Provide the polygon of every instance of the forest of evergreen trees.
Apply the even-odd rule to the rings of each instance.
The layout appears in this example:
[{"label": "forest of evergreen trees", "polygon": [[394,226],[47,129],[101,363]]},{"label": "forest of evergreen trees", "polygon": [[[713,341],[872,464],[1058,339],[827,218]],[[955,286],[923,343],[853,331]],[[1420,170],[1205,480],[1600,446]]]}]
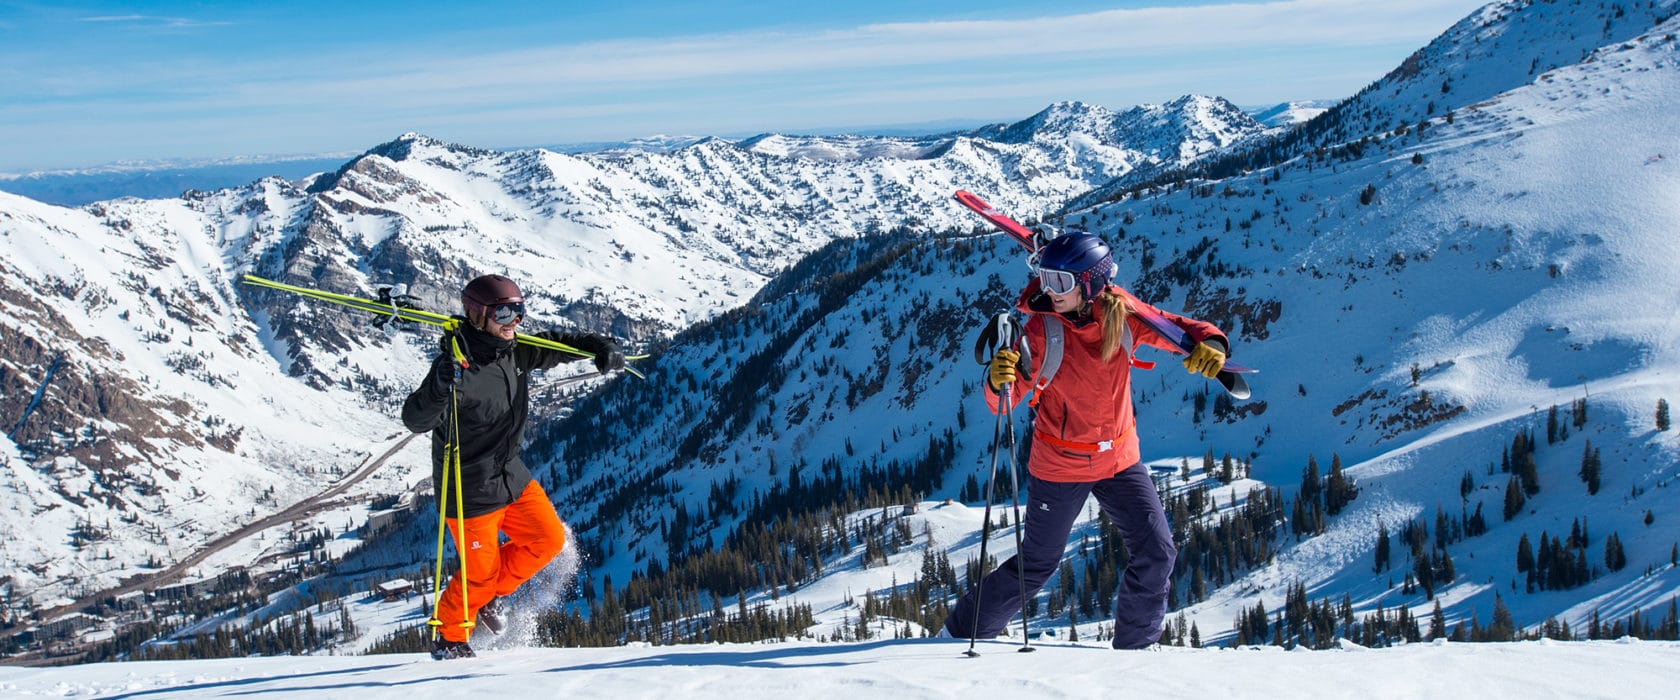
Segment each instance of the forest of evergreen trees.
[{"label": "forest of evergreen trees", "polygon": [[[660,526],[668,541],[682,543],[617,586],[609,577],[583,583],[579,604],[544,613],[538,624],[540,643],[558,646],[611,646],[633,641],[660,644],[798,639],[853,640],[918,636],[938,629],[956,596],[981,576],[980,561],[953,565],[927,532],[913,532],[906,516],[922,494],[934,491],[955,450],[954,434],[931,438],[919,459],[847,470],[834,458],[816,466],[789,464],[785,483],[734,506],[736,485],[718,484],[700,515],[678,509]],[[1209,592],[1270,561],[1285,538],[1317,535],[1360,494],[1335,453],[1326,474],[1310,455],[1290,504],[1277,486],[1235,491],[1251,465],[1209,450],[1196,474],[1186,459],[1177,473],[1157,475],[1178,552],[1169,607],[1176,610],[1206,599]],[[1260,603],[1239,613],[1227,643],[1331,648],[1341,639],[1375,647],[1433,639],[1496,641],[1528,638],[1591,639],[1630,635],[1651,639],[1675,639],[1674,602],[1666,615],[1635,613],[1616,621],[1593,620],[1580,630],[1551,619],[1527,630],[1516,625],[1500,596],[1486,625],[1475,616],[1449,626],[1438,602],[1426,623],[1405,604],[1356,615],[1349,595],[1312,601],[1303,582],[1295,582],[1277,612]],[[1066,629],[1096,620],[1099,640],[1112,631],[1105,625],[1127,556],[1118,533],[1100,512],[1095,529],[1081,536],[1043,594],[1026,602],[1027,616]],[[1374,572],[1395,569],[1392,538],[1407,561],[1400,595],[1428,599],[1457,576],[1449,549],[1466,538],[1481,536],[1487,529],[1472,473],[1464,472],[1457,514],[1438,504],[1432,520],[1421,517],[1400,523],[1394,536],[1380,523]],[[1565,589],[1627,564],[1616,532],[1595,544],[1585,519],[1577,519],[1567,536],[1541,533],[1536,546],[1524,532],[1517,546],[1517,571],[1527,576],[1526,591]],[[857,616],[825,632],[813,632],[814,615],[808,606],[775,605],[776,600],[821,576],[825,568],[851,561],[868,568],[906,551],[919,553],[919,575],[886,588],[856,592]],[[210,655],[285,648],[294,653],[328,641],[342,625],[318,626],[308,616],[226,631],[145,652],[156,659],[175,653]],[[1510,475],[1507,493],[1538,494],[1537,441],[1531,430],[1519,430],[1501,453],[1498,469]],[[699,521],[720,514],[744,516],[723,542],[693,540]],[[1206,637],[1180,614],[1163,629],[1162,643],[1200,646]],[[419,651],[428,644],[424,627],[397,632],[374,647],[381,651]],[[1586,405],[1579,401],[1547,431],[1550,442],[1562,441],[1585,425]],[[1000,511],[996,527],[1010,527],[1008,511]],[[1588,557],[1589,547],[1602,547],[1602,556]],[[978,497],[977,483],[963,487]],[[768,596],[748,602],[760,590]]]},{"label": "forest of evergreen trees", "polygon": [[1331,649],[1342,639],[1372,648],[1440,639],[1456,642],[1502,642],[1545,638],[1563,641],[1632,638],[1672,641],[1680,640],[1680,598],[1671,598],[1661,619],[1637,610],[1618,621],[1603,621],[1596,609],[1585,629],[1571,629],[1568,624],[1552,617],[1526,630],[1516,624],[1503,598],[1496,594],[1489,620],[1485,626],[1475,613],[1467,620],[1449,626],[1439,601],[1435,601],[1426,632],[1420,620],[1404,605],[1388,610],[1382,607],[1361,617],[1354,613],[1350,597],[1345,594],[1338,600],[1325,597],[1315,602],[1309,601],[1304,584],[1298,581],[1291,586],[1284,610],[1270,614],[1260,602],[1251,608],[1244,606],[1234,621],[1234,646],[1270,645],[1288,648]]}]

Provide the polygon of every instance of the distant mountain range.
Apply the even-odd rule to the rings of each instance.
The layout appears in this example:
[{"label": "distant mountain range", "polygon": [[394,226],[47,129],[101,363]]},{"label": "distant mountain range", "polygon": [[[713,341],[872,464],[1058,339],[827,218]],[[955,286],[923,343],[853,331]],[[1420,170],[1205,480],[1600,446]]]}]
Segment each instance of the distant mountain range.
[{"label": "distant mountain range", "polygon": [[[34,171],[23,173],[0,173],[0,190],[54,205],[73,207],[121,197],[148,199],[173,198],[188,190],[209,191],[236,188],[270,176],[291,181],[339,168],[352,153],[311,156],[256,156],[244,158],[122,163],[88,168]],[[631,151],[666,154],[712,137],[681,135],[659,135],[623,141],[576,143],[541,146],[542,150],[568,154],[580,154]],[[830,130],[806,133],[821,140],[823,134],[844,137],[836,140],[869,140],[873,137],[928,138],[964,133],[975,134],[986,126],[971,120],[947,120],[911,126],[868,128],[848,131]],[[1285,127],[1305,121],[1333,102],[1306,101],[1245,110],[1268,127]],[[763,134],[735,141],[743,144],[786,137],[781,135]]]}]

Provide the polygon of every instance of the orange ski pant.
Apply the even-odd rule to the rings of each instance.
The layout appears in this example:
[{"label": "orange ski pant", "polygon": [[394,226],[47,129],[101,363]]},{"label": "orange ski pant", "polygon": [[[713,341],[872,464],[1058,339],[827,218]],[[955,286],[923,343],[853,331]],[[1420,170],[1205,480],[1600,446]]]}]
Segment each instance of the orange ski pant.
[{"label": "orange ski pant", "polygon": [[[533,479],[514,502],[499,510],[465,519],[463,535],[459,519],[449,518],[446,522],[456,542],[465,541],[466,602],[464,606],[459,570],[454,575],[439,601],[437,617],[441,624],[440,633],[445,640],[460,642],[469,640],[471,629],[460,624],[466,620],[476,620],[477,610],[492,598],[510,594],[539,571],[564,548],[567,538],[565,529],[546,493]],[[499,532],[507,534],[507,542],[500,542]]]}]

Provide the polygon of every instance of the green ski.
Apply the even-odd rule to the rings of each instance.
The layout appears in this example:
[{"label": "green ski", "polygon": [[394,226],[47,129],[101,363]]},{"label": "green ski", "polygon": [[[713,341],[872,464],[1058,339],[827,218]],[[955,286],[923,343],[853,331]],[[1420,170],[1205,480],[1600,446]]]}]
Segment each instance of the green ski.
[{"label": "green ski", "polygon": [[[242,283],[268,289],[285,292],[386,316],[398,321],[422,323],[452,332],[462,323],[459,318],[402,305],[398,299],[378,300],[363,298],[278,282],[250,274],[242,275]],[[587,358],[593,358],[595,354],[544,338],[519,333],[515,338],[518,343],[541,348],[565,352]],[[625,366],[625,371],[639,378],[645,378],[644,374]],[[645,359],[648,355],[626,356],[627,360]]]}]

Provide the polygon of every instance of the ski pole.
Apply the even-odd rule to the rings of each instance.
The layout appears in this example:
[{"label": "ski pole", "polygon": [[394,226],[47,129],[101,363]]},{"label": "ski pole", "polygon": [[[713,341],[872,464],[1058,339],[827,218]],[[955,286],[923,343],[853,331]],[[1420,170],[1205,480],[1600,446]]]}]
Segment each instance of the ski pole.
[{"label": "ski pole", "polygon": [[[985,506],[983,520],[981,548],[979,556],[979,576],[975,586],[975,602],[969,640],[971,645],[964,654],[970,657],[976,657],[980,655],[975,650],[986,571],[987,551],[990,537],[992,505],[994,498],[994,488],[998,457],[998,444],[1007,412],[1001,406],[995,421],[991,461],[985,493]],[[1006,406],[1011,394],[1007,384],[1002,390],[1001,397]]]},{"label": "ski pole", "polygon": [[[1018,652],[1031,652],[1035,650],[1030,644],[1028,634],[1028,623],[1025,607],[1027,597],[1024,576],[1023,524],[1020,509],[1020,484],[1018,479],[1017,450],[1018,446],[1013,420],[1008,420],[1005,425],[1006,437],[1007,461],[1012,488],[1012,515],[1014,519],[1014,531],[1017,567],[1016,576],[1019,587],[1018,596],[1021,603],[1021,625],[1023,633],[1023,645]],[[1005,386],[1003,397],[1006,406],[1009,399],[1011,386]]]},{"label": "ski pole", "polygon": [[[992,522],[991,517],[1000,444],[1006,434],[1013,435],[1013,424],[1010,419],[1012,406],[1012,384],[1005,384],[1000,391],[1001,402],[995,418],[990,465],[985,493],[985,504],[982,532],[981,549],[979,558],[980,574],[975,586],[974,597],[975,603],[969,638],[970,646],[965,655],[971,657],[980,656],[975,650],[985,575],[986,562]],[[994,357],[996,351],[1015,346],[1019,333],[1012,317],[1006,312],[997,315],[982,333],[981,340],[982,345],[992,345]]]},{"label": "ski pole", "polygon": [[[458,388],[451,385],[450,440],[445,446],[439,486],[437,490],[439,505],[438,537],[434,577],[434,611],[427,624],[431,627],[435,641],[444,622],[440,619],[444,536],[447,522],[447,506],[450,494],[454,495],[457,523],[456,542],[462,593],[463,619],[459,626],[470,629],[474,622],[464,614],[468,607],[467,574],[465,556],[464,486],[460,456],[460,445]],[[462,368],[467,362],[457,340],[451,336],[451,349],[457,364],[454,370],[457,385],[461,377]]]},{"label": "ski pole", "polygon": [[[451,431],[454,437],[451,452],[447,455],[453,464],[445,466],[453,469],[455,485],[454,491],[457,520],[456,541],[461,583],[463,620],[458,625],[470,631],[474,622],[469,612],[471,608],[468,596],[468,586],[465,537],[467,537],[464,510],[464,484],[462,470],[460,437],[458,415],[458,392],[452,390]],[[457,368],[457,375],[461,371]]]},{"label": "ski pole", "polygon": [[441,606],[443,558],[447,515],[446,510],[447,501],[445,495],[449,486],[448,454],[452,446],[445,446],[445,464],[440,476],[440,483],[437,488],[438,500],[438,529],[434,571],[433,600],[433,612],[427,623],[432,632],[432,642],[437,640],[442,622],[438,614]]}]

